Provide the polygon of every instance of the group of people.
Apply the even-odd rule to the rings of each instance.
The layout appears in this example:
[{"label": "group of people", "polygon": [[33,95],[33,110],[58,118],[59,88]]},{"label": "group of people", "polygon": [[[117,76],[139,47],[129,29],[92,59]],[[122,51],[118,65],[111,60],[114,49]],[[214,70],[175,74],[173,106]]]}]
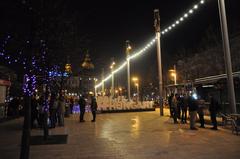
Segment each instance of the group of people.
[{"label": "group of people", "polygon": [[[66,110],[66,105],[67,107],[66,98],[65,100],[64,96],[60,96],[52,95],[49,100],[49,119],[47,123],[48,124],[50,128],[55,128],[57,123],[58,123],[59,126],[64,126],[64,118]],[[31,105],[31,127],[33,128],[37,126],[41,128],[42,127],[44,126],[44,120],[45,116],[48,120],[48,111],[47,113],[44,107],[44,101],[43,97],[37,98],[36,94],[32,96]],[[36,121],[36,125],[35,123]]]},{"label": "group of people", "polygon": [[[187,111],[189,111],[190,127],[191,130],[197,130],[196,125],[197,114],[198,114],[200,123],[200,128],[205,128],[204,111],[207,108],[203,99],[198,99],[192,94],[171,94],[168,99],[168,103],[170,108],[170,114],[174,121],[174,123],[178,123],[178,119],[180,119],[182,124],[186,124],[187,122]],[[212,123],[213,127],[210,129],[217,130],[217,124],[216,115],[219,110],[219,105],[216,99],[210,93],[209,98],[209,110]]]},{"label": "group of people", "polygon": [[[52,94],[48,99],[49,103],[49,120],[48,124],[50,128],[55,128],[57,124],[59,126],[64,126],[64,117],[69,115],[67,114],[72,113],[72,110],[74,103],[73,99],[69,99],[61,95],[56,95]],[[32,96],[31,105],[31,127],[33,128],[38,126],[39,127],[43,127],[44,121],[44,116],[45,114],[43,105],[44,105],[42,97],[39,98],[35,95]],[[78,102],[80,109],[80,122],[84,122],[84,120],[85,108],[87,104],[86,98],[85,100],[86,95],[82,95],[81,97],[80,95]],[[92,122],[96,122],[96,117],[97,105],[96,98],[92,95],[88,101],[88,102],[91,106],[91,110],[93,117]]]},{"label": "group of people", "polygon": [[[85,122],[84,117],[85,112],[85,108],[87,103],[84,95],[82,95],[82,97],[81,95],[79,99],[80,113],[80,122]],[[96,113],[98,105],[97,104],[96,98],[93,96],[92,95],[90,103],[92,115],[93,117],[94,118],[90,121],[95,122],[96,120]]]}]

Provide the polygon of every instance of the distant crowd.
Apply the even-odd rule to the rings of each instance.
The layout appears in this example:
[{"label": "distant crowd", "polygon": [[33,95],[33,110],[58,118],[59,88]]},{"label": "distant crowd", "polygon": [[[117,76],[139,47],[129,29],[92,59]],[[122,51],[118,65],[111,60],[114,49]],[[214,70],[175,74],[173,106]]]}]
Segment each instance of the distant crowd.
[{"label": "distant crowd", "polygon": [[[73,107],[76,102],[77,102],[80,108],[80,114],[79,121],[84,123],[85,119],[84,121],[85,108],[87,104],[90,104],[93,117],[92,122],[96,122],[96,116],[97,104],[96,99],[94,96],[86,95],[80,95],[78,99],[69,98],[62,96],[57,95],[59,96],[52,95],[50,98],[49,103],[49,120],[48,124],[50,128],[54,128],[58,125],[59,126],[64,126],[64,117],[70,116],[68,115],[73,113]],[[31,106],[32,104],[31,115],[31,126],[34,127],[39,126],[37,127],[42,127],[43,125],[44,108],[42,108],[43,103],[41,98],[37,99],[36,96],[33,96]]]},{"label": "distant crowd", "polygon": [[[54,128],[57,126],[64,126],[64,119],[65,117],[69,117],[74,111],[74,107],[78,106],[80,111],[79,121],[84,123],[85,119],[84,121],[85,107],[90,106],[93,118],[91,122],[95,122],[96,120],[97,103],[96,99],[93,95],[85,94],[74,98],[72,97],[60,95],[56,95],[52,94],[48,97],[47,102],[47,109],[49,110],[46,110],[46,104],[43,96],[39,96],[35,94],[31,97],[31,128],[42,128],[44,127],[44,123],[46,123],[44,120],[47,119],[47,125],[50,128]],[[25,110],[23,98],[20,98],[16,97],[11,100],[8,104],[6,108],[6,113],[8,117],[12,117],[23,116],[24,114],[24,108]]]}]

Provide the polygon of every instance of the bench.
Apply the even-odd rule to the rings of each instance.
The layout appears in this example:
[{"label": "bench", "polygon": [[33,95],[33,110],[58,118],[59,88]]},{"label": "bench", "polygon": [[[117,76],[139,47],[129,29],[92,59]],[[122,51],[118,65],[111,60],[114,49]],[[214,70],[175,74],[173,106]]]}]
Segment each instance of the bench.
[{"label": "bench", "polygon": [[220,113],[220,115],[222,118],[222,124],[225,128],[227,125],[232,125],[232,120],[233,120],[231,116],[227,114]]},{"label": "bench", "polygon": [[233,118],[232,121],[232,133],[234,134],[235,131],[237,136],[240,131],[240,119],[234,120]]}]

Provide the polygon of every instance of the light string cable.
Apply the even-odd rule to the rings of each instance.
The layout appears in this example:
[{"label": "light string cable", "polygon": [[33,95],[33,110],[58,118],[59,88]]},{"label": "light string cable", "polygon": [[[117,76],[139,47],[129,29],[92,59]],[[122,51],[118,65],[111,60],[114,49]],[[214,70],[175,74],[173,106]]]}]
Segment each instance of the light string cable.
[{"label": "light string cable", "polygon": [[[205,0],[200,0],[199,2],[195,4],[189,9],[180,17],[173,23],[165,28],[161,31],[161,35],[164,35],[171,31],[179,25],[185,20],[194,14],[199,8],[205,4]],[[153,38],[150,42],[143,47],[140,51],[134,53],[126,59],[129,60],[134,59],[146,52],[155,42],[156,40],[156,38]],[[95,86],[96,89],[103,85],[104,83],[105,82],[109,80],[113,75],[117,73],[124,68],[127,64],[127,62],[125,61],[109,75],[99,83]]]}]

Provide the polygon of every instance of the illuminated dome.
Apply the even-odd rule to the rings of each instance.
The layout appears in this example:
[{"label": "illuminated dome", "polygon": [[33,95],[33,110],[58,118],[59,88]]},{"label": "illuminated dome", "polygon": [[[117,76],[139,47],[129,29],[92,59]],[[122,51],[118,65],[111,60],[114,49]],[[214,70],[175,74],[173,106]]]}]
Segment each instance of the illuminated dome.
[{"label": "illuminated dome", "polygon": [[82,68],[87,69],[94,69],[94,64],[91,62],[90,55],[87,53],[85,56],[84,60],[81,66]]}]

